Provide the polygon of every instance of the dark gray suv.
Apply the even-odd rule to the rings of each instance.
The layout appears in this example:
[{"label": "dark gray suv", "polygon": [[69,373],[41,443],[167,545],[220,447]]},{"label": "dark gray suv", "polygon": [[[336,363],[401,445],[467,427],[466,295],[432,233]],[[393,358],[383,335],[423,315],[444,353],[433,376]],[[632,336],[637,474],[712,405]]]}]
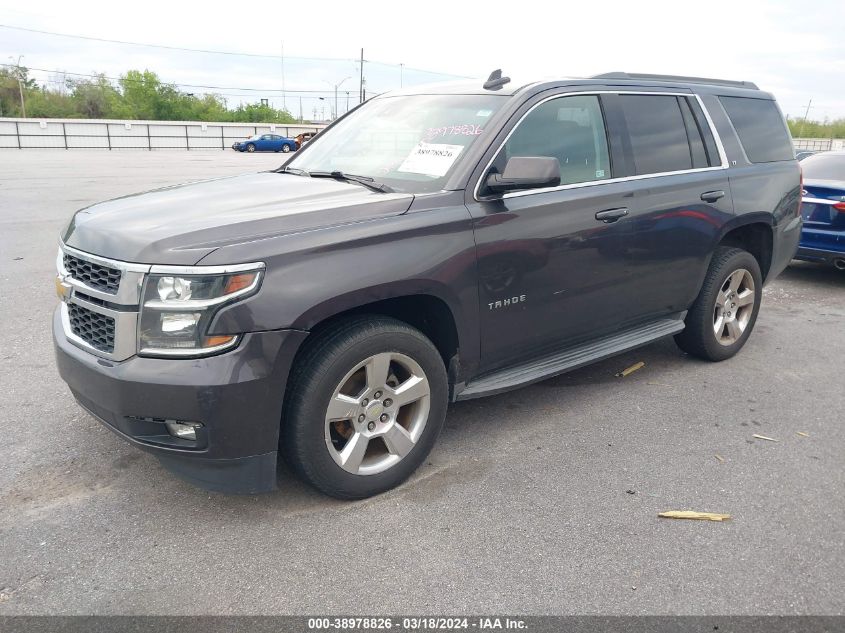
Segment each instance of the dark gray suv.
[{"label": "dark gray suv", "polygon": [[716,362],[732,357],[746,342],[757,318],[763,284],[778,275],[795,253],[801,229],[801,176],[784,120],[772,96],[745,82],[616,73],[591,78],[519,83],[494,73],[489,80],[412,88],[374,98],[342,117],[275,171],[187,184],[105,202],[77,212],[61,236],[57,285],[61,299],[53,324],[59,371],[82,407],[128,441],[155,454],[168,469],[201,486],[224,491],[259,492],[277,487],[277,460],[282,456],[299,476],[331,496],[359,498],[385,491],[407,478],[427,456],[440,432],[449,402],[511,390],[671,335],[690,354]]}]

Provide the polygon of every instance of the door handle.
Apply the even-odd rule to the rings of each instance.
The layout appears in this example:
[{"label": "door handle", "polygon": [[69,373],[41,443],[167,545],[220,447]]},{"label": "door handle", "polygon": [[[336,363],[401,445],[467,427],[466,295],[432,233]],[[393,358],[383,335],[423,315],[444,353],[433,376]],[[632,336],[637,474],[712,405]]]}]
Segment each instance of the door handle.
[{"label": "door handle", "polygon": [[700,197],[701,200],[707,202],[715,202],[725,196],[725,192],[721,190],[715,190],[702,193]]},{"label": "door handle", "polygon": [[628,215],[628,209],[624,207],[616,208],[600,211],[595,214],[595,219],[606,223],[614,222],[620,218]]}]

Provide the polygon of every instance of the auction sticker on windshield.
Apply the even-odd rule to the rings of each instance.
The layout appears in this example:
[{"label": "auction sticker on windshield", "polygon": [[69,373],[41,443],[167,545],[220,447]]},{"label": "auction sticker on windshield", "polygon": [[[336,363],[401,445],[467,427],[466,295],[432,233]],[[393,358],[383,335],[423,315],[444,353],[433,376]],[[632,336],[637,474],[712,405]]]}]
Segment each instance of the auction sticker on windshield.
[{"label": "auction sticker on windshield", "polygon": [[459,145],[447,144],[434,144],[421,141],[412,151],[399,167],[397,171],[423,174],[438,177],[444,176],[458,157],[464,146]]}]

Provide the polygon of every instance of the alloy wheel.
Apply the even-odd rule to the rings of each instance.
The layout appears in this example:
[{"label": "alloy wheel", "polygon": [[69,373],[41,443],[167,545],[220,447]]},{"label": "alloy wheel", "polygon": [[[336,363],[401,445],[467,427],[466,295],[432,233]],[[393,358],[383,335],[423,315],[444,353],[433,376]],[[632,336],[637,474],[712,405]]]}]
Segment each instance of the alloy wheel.
[{"label": "alloy wheel", "polygon": [[756,296],[754,278],[747,269],[739,269],[728,275],[717,295],[713,315],[713,328],[716,339],[721,345],[726,346],[734,344],[743,334],[747,328],[753,313]]},{"label": "alloy wheel", "polygon": [[327,408],[325,419],[325,443],[335,463],[349,473],[360,475],[372,475],[384,472],[395,465],[411,452],[420,438],[428,420],[431,395],[429,381],[419,364],[411,358],[397,352],[383,352],[365,359],[348,372],[335,389]]}]

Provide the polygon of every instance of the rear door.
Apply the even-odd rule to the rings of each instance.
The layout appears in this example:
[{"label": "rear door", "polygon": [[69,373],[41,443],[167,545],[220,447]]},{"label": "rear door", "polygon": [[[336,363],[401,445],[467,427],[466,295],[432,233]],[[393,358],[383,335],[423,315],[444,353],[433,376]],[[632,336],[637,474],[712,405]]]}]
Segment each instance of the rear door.
[{"label": "rear door", "polygon": [[697,296],[715,243],[723,225],[734,215],[727,170],[727,162],[698,99],[694,95],[685,93],[620,93],[605,98],[611,134],[621,139],[630,196],[626,220],[629,230],[625,252],[625,275],[631,282],[619,290],[625,305],[632,306],[626,315],[630,321],[640,321],[686,310]]}]

